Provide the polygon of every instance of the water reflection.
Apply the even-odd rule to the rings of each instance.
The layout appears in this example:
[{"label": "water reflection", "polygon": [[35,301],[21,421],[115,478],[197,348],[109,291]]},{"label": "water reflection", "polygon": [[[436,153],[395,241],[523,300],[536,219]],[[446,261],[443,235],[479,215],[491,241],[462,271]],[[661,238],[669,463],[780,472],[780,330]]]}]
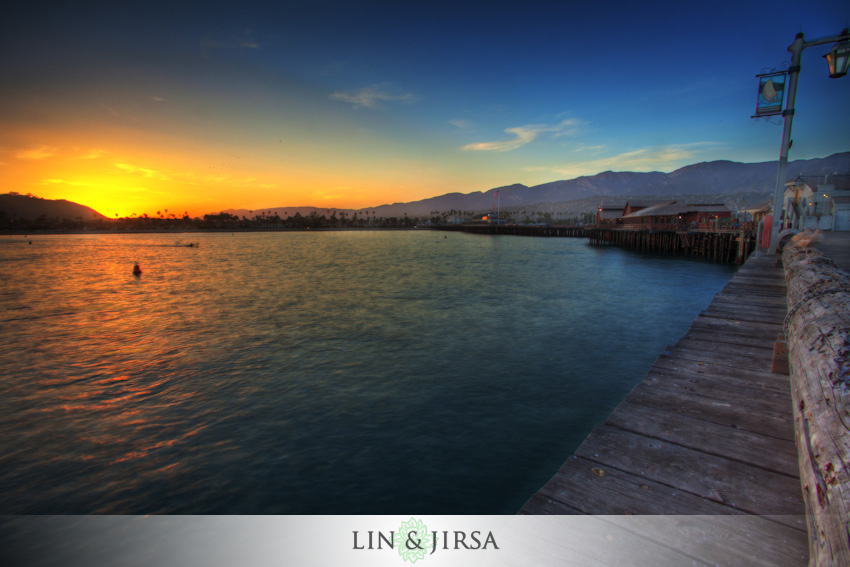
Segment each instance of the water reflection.
[{"label": "water reflection", "polygon": [[[514,512],[639,378],[661,350],[676,339],[731,275],[731,268],[691,261],[642,257],[611,249],[590,249],[581,240],[495,238],[424,232],[350,233],[203,234],[191,237],[200,247],[175,246],[171,235],[41,236],[29,247],[0,237],[0,349],[6,361],[0,382],[0,493],[4,513],[391,513],[402,511],[453,513]],[[134,260],[144,266],[142,277],[132,277]]]}]

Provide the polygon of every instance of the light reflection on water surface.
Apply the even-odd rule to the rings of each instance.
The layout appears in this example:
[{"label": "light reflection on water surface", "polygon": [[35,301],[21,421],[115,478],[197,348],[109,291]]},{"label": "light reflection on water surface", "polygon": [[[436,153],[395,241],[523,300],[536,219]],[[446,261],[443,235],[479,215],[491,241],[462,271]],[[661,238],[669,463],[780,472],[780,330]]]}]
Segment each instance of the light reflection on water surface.
[{"label": "light reflection on water surface", "polygon": [[[666,345],[674,343],[732,274],[732,268],[689,260],[641,256],[614,249],[595,249],[578,239],[497,238],[434,232],[210,233],[190,236],[201,247],[174,246],[181,235],[0,236],[0,512],[11,513],[514,513],[625,395]],[[140,278],[130,274],[135,260],[143,267]]]}]

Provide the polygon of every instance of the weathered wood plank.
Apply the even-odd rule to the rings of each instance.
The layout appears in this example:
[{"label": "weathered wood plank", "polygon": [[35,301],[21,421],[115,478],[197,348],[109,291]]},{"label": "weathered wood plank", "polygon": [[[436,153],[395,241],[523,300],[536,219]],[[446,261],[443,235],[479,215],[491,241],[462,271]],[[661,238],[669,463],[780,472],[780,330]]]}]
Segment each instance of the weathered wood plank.
[{"label": "weathered wood plank", "polygon": [[786,308],[783,301],[784,297],[780,294],[765,296],[767,295],[755,296],[751,291],[746,294],[723,295],[719,294],[713,298],[711,304],[725,305],[732,307],[736,305],[741,308],[758,308],[770,310],[780,310]]},{"label": "weathered wood plank", "polygon": [[750,410],[784,418],[788,416],[789,406],[786,393],[770,387],[760,387],[749,384],[745,381],[734,382],[709,374],[696,374],[679,371],[666,372],[653,369],[637,387],[661,396],[666,396],[678,394],[707,398],[713,402],[720,402],[726,407],[744,407]]},{"label": "weathered wood plank", "polygon": [[770,310],[755,308],[756,309],[744,308],[734,309],[712,304],[699,314],[704,317],[723,318],[745,322],[764,323],[776,325],[783,320],[785,314],[785,310],[772,312]]},{"label": "weathered wood plank", "polygon": [[624,401],[605,423],[627,431],[669,442],[717,456],[732,459],[794,478],[799,478],[799,469],[796,459],[796,447],[793,441],[779,439],[688,417],[676,412],[663,411]]},{"label": "weathered wood plank", "polygon": [[762,352],[750,350],[750,354],[734,354],[728,351],[722,352],[714,351],[701,348],[694,348],[686,342],[679,341],[665,356],[690,360],[701,361],[707,365],[719,365],[731,367],[737,370],[742,369],[759,370],[770,369],[773,354],[773,350],[762,349]]},{"label": "weathered wood plank", "polygon": [[[674,376],[678,374],[687,379],[703,377],[721,379],[728,382],[732,385],[748,385],[755,389],[768,389],[783,393],[788,397],[789,385],[788,377],[783,375],[763,370],[742,369],[716,364],[707,364],[703,361],[682,356],[678,357],[673,356],[671,350],[671,355],[658,358],[649,372]],[[747,392],[748,395],[761,395],[756,392]],[[787,405],[790,409],[790,397]],[[737,390],[742,393],[746,390]]]},{"label": "weathered wood plank", "polygon": [[767,387],[756,387],[743,380],[731,381],[718,376],[707,373],[695,375],[689,375],[680,371],[667,373],[659,372],[654,368],[648,374],[646,378],[639,386],[647,388],[665,388],[671,391],[696,395],[727,403],[744,407],[767,414],[783,417],[789,417],[790,405],[787,392]]},{"label": "weathered wood plank", "polygon": [[693,344],[693,341],[679,340],[675,345],[664,351],[663,356],[669,358],[680,358],[688,360],[698,360],[706,364],[725,366],[730,366],[736,369],[745,368],[750,368],[754,371],[758,372],[769,366],[772,358],[772,349],[760,349],[756,350],[750,347],[738,348],[737,353],[729,352],[730,348],[723,352]]},{"label": "weathered wood plank", "polygon": [[[793,421],[788,414],[790,406],[780,393],[767,389],[760,390],[725,387],[722,381],[712,381],[710,377],[701,376],[695,377],[668,375],[653,373],[648,380],[641,383],[630,394],[640,394],[643,400],[647,395],[655,395],[658,399],[652,407],[678,412],[683,405],[676,403],[676,396],[688,396],[687,402],[697,398],[703,399],[712,411],[720,413],[728,408],[742,412],[756,413],[756,417],[772,418],[791,425]],[[746,399],[730,398],[730,395],[743,396],[742,392],[747,392],[750,397],[765,398],[760,401]]]},{"label": "weathered wood plank", "polygon": [[719,503],[651,480],[640,474],[633,474],[612,468],[606,469],[598,461],[574,455],[565,462],[550,482],[540,491],[541,495],[556,501],[566,502],[585,513],[596,514],[742,514],[740,510]]},{"label": "weathered wood plank", "polygon": [[766,282],[778,286],[786,284],[781,269],[777,270],[776,260],[767,260],[767,265],[763,264],[754,264],[751,266],[744,265],[735,275],[735,279],[731,282],[741,285],[760,285]]},{"label": "weathered wood plank", "polygon": [[723,300],[716,300],[711,302],[705,311],[714,311],[720,313],[729,313],[730,318],[740,318],[735,315],[744,314],[751,316],[767,317],[775,322],[783,320],[788,308],[784,305],[749,305]]},{"label": "weathered wood plank", "polygon": [[798,515],[804,512],[798,481],[790,477],[654,439],[603,425],[597,427],[578,449],[576,455],[599,463],[602,470],[613,468],[688,492],[694,495],[714,501],[747,513],[759,515]]},{"label": "weathered wood plank", "polygon": [[676,343],[675,347],[689,352],[696,351],[701,351],[719,354],[726,354],[740,356],[747,356],[761,361],[765,360],[772,361],[773,351],[773,343],[766,341],[762,341],[758,344],[748,344],[733,340],[729,342],[722,342],[715,340],[715,337],[709,335],[701,337],[695,336],[690,332]]},{"label": "weathered wood plank", "polygon": [[772,269],[766,269],[763,267],[757,272],[742,271],[736,274],[735,278],[729,282],[728,287],[746,287],[757,288],[761,291],[767,292],[778,293],[778,289],[784,284],[781,275],[777,275]]},{"label": "weathered wood plank", "polygon": [[781,333],[782,317],[778,318],[774,321],[769,322],[749,321],[737,317],[723,316],[710,316],[701,314],[693,321],[692,325],[699,325],[700,323],[711,324],[716,326],[727,327],[734,331],[738,328],[744,329],[748,332],[758,333],[763,332],[776,333],[778,326]]},{"label": "weathered wood plank", "polygon": [[723,293],[737,293],[754,297],[755,298],[772,298],[781,297],[782,295],[778,287],[761,287],[753,285],[743,285],[736,283],[732,283],[723,288]]},{"label": "weathered wood plank", "polygon": [[721,327],[727,327],[745,329],[749,332],[772,334],[782,333],[784,329],[781,320],[777,322],[767,322],[749,321],[745,319],[733,318],[722,316],[718,317],[700,314],[693,324],[706,323]]},{"label": "weathered wood plank", "polygon": [[736,289],[744,289],[748,288],[749,293],[757,295],[774,296],[781,296],[784,292],[785,282],[777,279],[767,278],[750,278],[743,276],[739,276],[731,283],[724,287],[724,291]]},{"label": "weathered wood plank", "polygon": [[733,402],[753,408],[760,408],[786,415],[790,409],[790,403],[788,399],[788,382],[769,376],[763,376],[763,372],[737,370],[729,367],[705,365],[700,366],[698,361],[680,360],[668,360],[675,363],[679,366],[664,367],[660,365],[653,366],[647,374],[643,382],[648,386],[658,386],[662,385],[679,388],[683,388],[700,395]]},{"label": "weathered wood plank", "polygon": [[639,384],[625,399],[630,402],[666,411],[674,411],[690,417],[723,425],[788,440],[794,440],[793,423],[790,415],[784,416],[774,414],[762,415],[755,412],[748,406],[723,400],[718,400],[686,392],[657,387],[649,387]]},{"label": "weathered wood plank", "polygon": [[719,345],[725,345],[729,344],[736,345],[746,345],[761,348],[772,349],[774,341],[779,337],[773,336],[753,336],[745,334],[718,333],[708,330],[697,328],[692,326],[683,338],[698,340],[703,340],[713,342]]},{"label": "weathered wood plank", "polygon": [[784,295],[754,297],[751,293],[729,293],[722,291],[715,295],[713,301],[719,301],[727,303],[738,303],[744,305],[787,308],[786,299]]},{"label": "weathered wood plank", "polygon": [[737,306],[741,308],[758,308],[770,310],[782,310],[786,308],[783,295],[779,294],[767,296],[765,295],[755,296],[751,291],[745,294],[725,294],[722,292],[713,298],[711,304],[723,305],[733,307]]},{"label": "weathered wood plank", "polygon": [[757,324],[721,318],[699,316],[692,324],[691,329],[702,330],[708,330],[722,334],[726,333],[733,334],[739,334],[770,339],[775,340],[784,330],[781,323],[777,324]]}]

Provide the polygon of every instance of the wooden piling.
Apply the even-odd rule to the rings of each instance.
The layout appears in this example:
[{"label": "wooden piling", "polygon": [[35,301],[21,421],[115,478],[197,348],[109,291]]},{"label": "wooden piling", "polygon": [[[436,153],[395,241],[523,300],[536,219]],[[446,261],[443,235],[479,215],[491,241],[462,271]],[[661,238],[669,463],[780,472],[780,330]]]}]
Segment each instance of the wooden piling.
[{"label": "wooden piling", "polygon": [[752,231],[694,232],[671,230],[637,230],[618,228],[608,228],[565,226],[535,226],[483,224],[479,225],[459,225],[438,227],[442,230],[460,231],[475,234],[550,237],[588,238],[589,245],[598,246],[615,246],[640,252],[659,253],[707,258],[713,261],[742,264],[755,249],[755,239]]},{"label": "wooden piling", "polygon": [[616,246],[642,252],[650,252],[708,258],[714,261],[742,264],[753,251],[755,247],[755,240],[750,231],[694,232],[671,230],[638,230],[618,228],[589,228],[588,232],[589,244],[596,246]]}]

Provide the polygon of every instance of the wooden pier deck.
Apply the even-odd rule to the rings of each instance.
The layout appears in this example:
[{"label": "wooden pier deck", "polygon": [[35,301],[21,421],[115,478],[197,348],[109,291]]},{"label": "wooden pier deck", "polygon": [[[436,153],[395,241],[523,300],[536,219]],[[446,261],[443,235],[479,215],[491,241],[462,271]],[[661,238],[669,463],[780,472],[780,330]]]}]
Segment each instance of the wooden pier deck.
[{"label": "wooden pier deck", "polygon": [[783,544],[779,553],[772,551],[764,564],[806,565],[808,550],[788,376],[771,372],[774,342],[783,332],[783,321],[787,311],[784,271],[775,266],[775,259],[751,257],[696,319],[683,339],[660,355],[648,373],[602,425],[597,426],[548,483],[528,500],[520,514],[671,515],[744,515],[773,516],[769,527]]}]

